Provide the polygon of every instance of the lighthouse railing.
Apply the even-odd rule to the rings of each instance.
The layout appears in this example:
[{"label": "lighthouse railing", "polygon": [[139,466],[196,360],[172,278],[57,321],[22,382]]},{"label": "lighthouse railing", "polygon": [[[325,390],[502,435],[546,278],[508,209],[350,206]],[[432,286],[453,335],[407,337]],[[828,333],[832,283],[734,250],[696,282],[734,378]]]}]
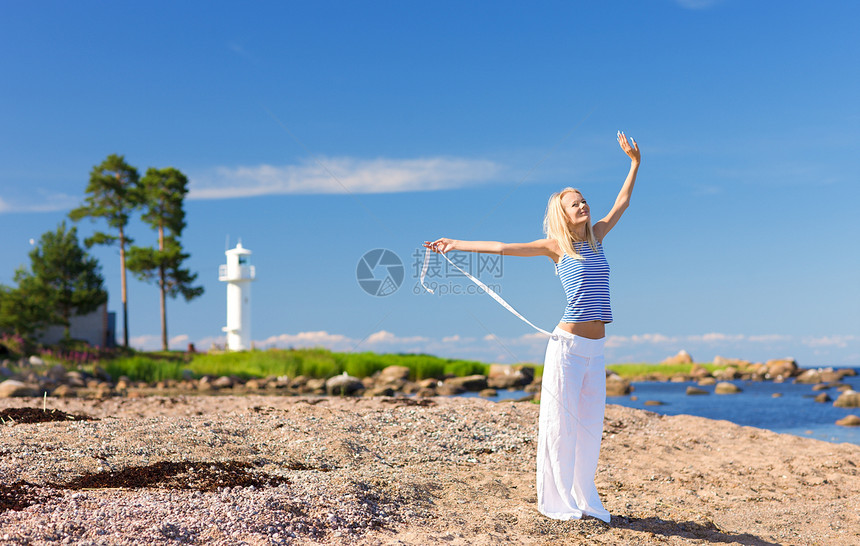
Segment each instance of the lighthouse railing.
[{"label": "lighthouse railing", "polygon": [[226,264],[219,265],[219,281],[227,281],[250,280],[255,279],[255,266],[241,265],[237,267],[230,267]]}]

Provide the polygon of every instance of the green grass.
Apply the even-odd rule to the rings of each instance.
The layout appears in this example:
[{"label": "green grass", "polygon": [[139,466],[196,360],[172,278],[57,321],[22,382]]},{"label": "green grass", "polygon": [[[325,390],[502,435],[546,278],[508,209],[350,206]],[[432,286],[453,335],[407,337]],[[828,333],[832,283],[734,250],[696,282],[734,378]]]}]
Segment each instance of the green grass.
[{"label": "green grass", "polygon": [[125,376],[134,381],[156,382],[171,379],[182,379],[183,361],[179,359],[158,359],[140,355],[130,357],[126,357],[113,360],[102,361],[99,365],[104,370],[114,379]]},{"label": "green grass", "polygon": [[273,350],[196,355],[189,364],[189,369],[196,375],[234,375],[242,378],[276,376],[296,377],[300,375],[321,378],[327,378],[344,372],[355,377],[367,377],[393,364],[410,368],[410,379],[417,380],[430,377],[441,377],[446,374],[461,375],[486,374],[490,365],[481,362],[451,359],[444,359],[429,355],[417,354],[379,354],[370,352],[356,353],[337,353],[322,349],[290,349],[286,350],[272,349]]},{"label": "green grass", "polygon": [[[187,356],[182,353],[149,353],[109,360],[102,360],[99,364],[113,379],[124,375],[135,381],[155,382],[170,379],[182,379],[183,370],[190,370],[194,376],[235,376],[244,379],[273,376],[328,378],[345,372],[354,377],[367,377],[391,365],[405,366],[410,369],[410,379],[417,381],[426,378],[440,378],[447,375],[463,376],[489,373],[489,364],[476,361],[441,358],[424,354],[337,353],[322,349],[273,349],[261,351],[195,354],[187,363]],[[690,374],[691,364],[670,365],[646,363],[609,364],[608,369],[625,378],[632,379],[655,375],[668,377],[678,374]],[[543,374],[543,365],[524,364],[534,368],[536,378]],[[710,364],[698,364],[713,372],[727,367]]]},{"label": "green grass", "polygon": [[[652,374],[658,374],[668,376],[679,374],[689,374],[694,364],[662,364],[640,363],[609,364],[607,368],[622,377],[627,378],[640,377]],[[711,364],[701,364],[697,363],[697,365],[702,366],[712,373],[717,370],[726,368],[726,366],[718,366]]]},{"label": "green grass", "polygon": [[[478,374],[488,375],[490,365],[482,362],[456,359],[447,359],[425,354],[379,354],[371,352],[353,353],[338,353],[319,348],[313,349],[277,349],[237,352],[188,354],[180,352],[159,352],[137,353],[116,358],[100,360],[97,364],[114,379],[125,376],[134,381],[156,382],[171,379],[179,380],[189,372],[195,377],[208,376],[234,376],[244,379],[274,376],[328,378],[345,372],[350,375],[361,378],[370,376],[386,367],[394,365],[407,367],[410,371],[410,379],[416,381],[427,378],[441,378],[447,375],[462,376]],[[536,376],[542,375],[543,365],[534,366]]]}]

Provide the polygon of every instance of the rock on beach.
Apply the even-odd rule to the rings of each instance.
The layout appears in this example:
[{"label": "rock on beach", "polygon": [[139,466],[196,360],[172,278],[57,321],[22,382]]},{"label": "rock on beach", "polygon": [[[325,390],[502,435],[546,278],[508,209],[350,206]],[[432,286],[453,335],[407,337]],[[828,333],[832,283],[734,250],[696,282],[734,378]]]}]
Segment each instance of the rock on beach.
[{"label": "rock on beach", "polygon": [[632,391],[632,387],[629,380],[625,379],[614,373],[610,373],[606,379],[606,396],[624,396],[630,394]]},{"label": "rock on beach", "polygon": [[860,426],[860,417],[852,414],[845,417],[836,421],[836,424],[842,426]]},{"label": "rock on beach", "polygon": [[381,386],[391,384],[398,384],[402,382],[405,382],[409,379],[410,371],[409,367],[392,365],[381,370],[376,380],[376,384]]},{"label": "rock on beach", "polygon": [[695,387],[691,386],[688,386],[686,390],[686,394],[689,395],[708,395],[709,391]]},{"label": "rock on beach", "polygon": [[0,383],[0,398],[23,397],[35,397],[39,395],[39,390],[37,386],[12,379],[8,379]]},{"label": "rock on beach", "polygon": [[365,386],[360,379],[345,374],[341,374],[330,378],[325,382],[325,388],[328,395],[351,395],[357,392],[364,390]]},{"label": "rock on beach", "polygon": [[517,365],[491,364],[488,375],[488,387],[498,389],[506,389],[526,386],[534,381],[534,368],[529,366]]},{"label": "rock on beach", "polygon": [[487,377],[483,375],[470,375],[472,376],[454,377],[446,379],[443,384],[455,390],[460,389],[467,391],[478,392],[488,388],[488,384]]},{"label": "rock on beach", "polygon": [[782,377],[784,378],[793,376],[799,370],[795,359],[774,359],[770,360],[765,363],[768,375],[773,378]]},{"label": "rock on beach", "polygon": [[846,390],[840,394],[834,403],[834,407],[860,407],[860,393],[852,390]]},{"label": "rock on beach", "polygon": [[685,350],[680,350],[677,354],[662,361],[661,364],[671,365],[676,364],[692,364],[693,360],[692,356]]},{"label": "rock on beach", "polygon": [[720,382],[715,385],[715,394],[737,394],[743,391],[736,385],[732,383],[726,382]]}]

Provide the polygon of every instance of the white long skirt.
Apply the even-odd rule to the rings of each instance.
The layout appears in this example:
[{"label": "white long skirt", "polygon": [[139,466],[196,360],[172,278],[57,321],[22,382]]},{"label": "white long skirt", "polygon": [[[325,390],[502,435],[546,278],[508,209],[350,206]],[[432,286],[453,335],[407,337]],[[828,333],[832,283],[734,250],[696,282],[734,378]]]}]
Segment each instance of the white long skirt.
[{"label": "white long skirt", "polygon": [[601,444],[606,391],[605,366],[603,351],[604,339],[596,340],[575,336],[556,327],[548,344],[542,381],[537,459],[537,488],[538,510],[548,517],[561,520],[578,519],[585,515],[592,516],[606,522],[610,522],[610,514],[602,505],[594,481]]}]

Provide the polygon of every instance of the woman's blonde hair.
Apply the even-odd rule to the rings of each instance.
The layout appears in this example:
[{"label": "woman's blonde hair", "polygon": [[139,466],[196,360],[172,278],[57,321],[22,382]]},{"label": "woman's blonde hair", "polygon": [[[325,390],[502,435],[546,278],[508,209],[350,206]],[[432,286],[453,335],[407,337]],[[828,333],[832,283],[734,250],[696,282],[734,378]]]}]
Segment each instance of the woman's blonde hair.
[{"label": "woman's blonde hair", "polygon": [[[557,241],[564,253],[575,259],[584,259],[574,248],[573,243],[582,241],[576,239],[569,229],[568,216],[562,203],[562,197],[571,192],[576,193],[582,197],[582,193],[577,189],[568,187],[552,195],[549,200],[543,225],[543,230],[547,238]],[[593,251],[597,252],[597,242],[589,219],[586,225],[586,240]]]}]

